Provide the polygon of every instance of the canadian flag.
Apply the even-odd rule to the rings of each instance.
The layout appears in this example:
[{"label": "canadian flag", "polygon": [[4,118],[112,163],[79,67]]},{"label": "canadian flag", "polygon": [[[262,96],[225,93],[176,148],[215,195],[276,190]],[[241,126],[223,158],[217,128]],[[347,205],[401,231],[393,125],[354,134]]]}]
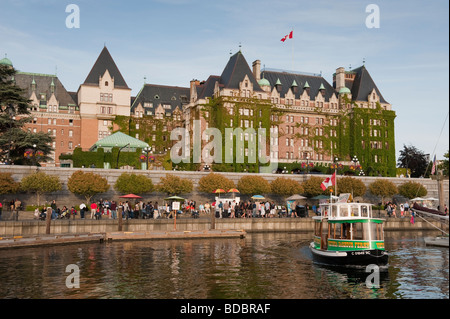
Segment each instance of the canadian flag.
[{"label": "canadian flag", "polygon": [[336,185],[336,173],[332,173],[334,174],[330,177],[328,177],[321,183],[321,187],[324,191],[329,187],[335,185]]},{"label": "canadian flag", "polygon": [[280,40],[283,42],[287,39],[289,38],[289,39],[293,38],[293,31],[291,31],[291,32]]}]

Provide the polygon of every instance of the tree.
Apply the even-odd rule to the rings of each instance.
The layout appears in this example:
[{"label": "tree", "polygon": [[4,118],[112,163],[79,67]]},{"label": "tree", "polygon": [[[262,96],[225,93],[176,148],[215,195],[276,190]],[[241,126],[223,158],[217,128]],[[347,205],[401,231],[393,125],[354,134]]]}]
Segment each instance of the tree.
[{"label": "tree", "polygon": [[301,183],[302,186],[304,190],[304,194],[309,197],[313,197],[315,196],[324,194],[329,195],[331,188],[332,191],[334,187],[327,189],[325,192],[321,187],[321,185],[325,178],[321,177],[311,176],[309,179]]},{"label": "tree", "polygon": [[398,188],[393,183],[388,180],[382,179],[377,179],[377,180],[369,185],[369,189],[370,191],[373,195],[381,197],[382,203],[383,204],[384,204],[384,200],[387,196],[389,198],[398,193]]},{"label": "tree", "polygon": [[292,179],[283,177],[278,177],[270,183],[272,193],[275,194],[283,196],[290,196],[296,194],[303,193],[303,188],[300,183]]},{"label": "tree", "polygon": [[213,193],[214,190],[219,189],[224,189],[225,191],[229,191],[228,190],[236,187],[233,181],[225,177],[224,175],[215,173],[209,173],[208,175],[204,176],[199,180],[199,184],[198,189],[200,192],[209,193]]},{"label": "tree", "polygon": [[421,184],[417,182],[406,182],[399,186],[398,187],[399,194],[410,199],[417,197],[427,196],[427,191],[425,187]]},{"label": "tree", "polygon": [[23,127],[30,119],[29,114],[30,100],[26,99],[24,92],[21,88],[15,85],[11,78],[17,72],[12,68],[4,65],[0,65],[0,159],[4,162],[18,164],[36,165],[40,162],[44,162],[50,159],[49,155],[52,151],[51,145],[54,139],[49,134],[42,132],[36,133],[25,131]]},{"label": "tree", "polygon": [[91,172],[75,171],[68,180],[67,184],[69,191],[77,195],[81,195],[85,197],[87,203],[91,203],[91,199],[94,195],[108,191],[110,186],[107,181],[107,179],[97,174]]},{"label": "tree", "polygon": [[157,187],[158,191],[165,193],[168,195],[179,195],[183,193],[188,193],[192,192],[193,188],[193,184],[192,180],[180,178],[179,176],[169,174],[164,177],[160,177],[160,182]]},{"label": "tree", "polygon": [[11,78],[18,72],[15,69],[6,65],[1,64],[0,67],[0,112],[5,112],[11,114],[29,114],[28,108],[30,100],[24,97],[23,90],[19,87],[15,85]]},{"label": "tree", "polygon": [[339,178],[336,182],[338,185],[337,191],[341,193],[348,193],[352,194],[353,197],[362,196],[366,193],[366,187],[364,183],[359,179],[351,177],[342,177],[344,178]]},{"label": "tree", "polygon": [[40,204],[40,198],[43,194],[48,193],[55,192],[62,189],[62,184],[58,176],[47,175],[43,172],[36,172],[32,174],[25,177],[21,180],[21,190],[37,194],[36,195],[36,200],[38,207]]},{"label": "tree", "polygon": [[249,175],[241,178],[238,182],[237,189],[243,194],[266,194],[271,192],[271,188],[269,182],[262,177],[261,176],[253,175]]},{"label": "tree", "polygon": [[20,183],[16,182],[12,177],[12,173],[2,173],[4,172],[0,173],[0,194],[16,193],[20,188]]},{"label": "tree", "polygon": [[[411,145],[409,146],[403,145],[403,149],[400,150],[400,154],[398,158],[398,167],[410,169],[411,171],[411,177],[420,177],[425,175],[427,169],[428,163],[426,155],[415,147]],[[430,171],[427,172],[430,173]]]},{"label": "tree", "polygon": [[445,176],[449,176],[449,151],[447,151],[444,155],[445,160],[442,160],[438,167],[441,170],[443,170],[443,175]]},{"label": "tree", "polygon": [[121,174],[117,180],[114,187],[118,192],[124,193],[143,194],[150,193],[154,190],[154,186],[151,179],[143,175],[137,175],[132,173],[128,173],[124,172],[126,173]]}]

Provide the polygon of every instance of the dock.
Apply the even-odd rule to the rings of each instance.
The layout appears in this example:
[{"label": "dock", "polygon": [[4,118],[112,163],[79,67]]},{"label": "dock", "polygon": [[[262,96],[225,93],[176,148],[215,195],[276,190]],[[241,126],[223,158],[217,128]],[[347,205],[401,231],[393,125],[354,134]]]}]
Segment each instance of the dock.
[{"label": "dock", "polygon": [[133,231],[97,233],[77,234],[62,234],[54,235],[28,236],[0,237],[0,249],[5,248],[30,247],[48,245],[73,244],[91,242],[108,242],[115,241],[138,240],[158,240],[181,239],[220,238],[245,238],[246,232],[243,230],[222,230],[217,230],[178,231]]},{"label": "dock", "polygon": [[216,230],[209,230],[175,231],[155,231],[149,232],[145,231],[123,232],[110,232],[106,233],[105,239],[108,241],[117,240],[150,240],[173,239],[187,239],[210,238],[244,238],[247,233],[243,230],[225,230],[220,229]]}]

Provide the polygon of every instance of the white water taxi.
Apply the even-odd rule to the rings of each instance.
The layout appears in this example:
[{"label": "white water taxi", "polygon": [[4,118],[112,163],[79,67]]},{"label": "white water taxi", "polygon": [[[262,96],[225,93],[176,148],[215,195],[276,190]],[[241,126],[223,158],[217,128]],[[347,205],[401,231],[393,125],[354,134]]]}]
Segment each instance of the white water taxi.
[{"label": "white water taxi", "polygon": [[388,254],[385,250],[383,225],[384,219],[372,217],[372,204],[364,203],[353,203],[339,202],[335,203],[320,204],[322,215],[313,217],[315,224],[315,228],[314,241],[309,245],[315,262],[332,265],[349,266],[355,265],[360,266],[366,266],[370,264],[382,265],[386,265],[388,261]]}]

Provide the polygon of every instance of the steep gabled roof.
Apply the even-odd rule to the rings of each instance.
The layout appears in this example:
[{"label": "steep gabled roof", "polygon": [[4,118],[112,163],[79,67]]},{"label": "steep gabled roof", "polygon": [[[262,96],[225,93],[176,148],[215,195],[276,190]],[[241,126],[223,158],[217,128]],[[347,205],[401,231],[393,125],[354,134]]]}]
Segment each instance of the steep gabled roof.
[{"label": "steep gabled roof", "polygon": [[309,95],[311,99],[315,99],[315,98],[319,92],[319,87],[320,89],[322,85],[325,89],[325,100],[328,101],[335,93],[333,88],[322,76],[316,75],[310,75],[298,73],[285,72],[269,71],[265,70],[261,72],[261,78],[263,77],[268,80],[270,84],[272,89],[277,82],[281,83],[281,91],[280,96],[284,97],[293,84],[297,84],[297,92],[294,97],[297,99],[302,95],[305,88],[305,83],[309,90]]},{"label": "steep gabled roof", "polygon": [[39,99],[39,94],[45,94],[47,101],[51,96],[52,92],[51,90],[52,82],[54,85],[54,92],[55,96],[58,101],[60,106],[75,106],[77,101],[74,101],[73,97],[65,88],[56,75],[42,74],[35,73],[17,72],[14,77],[16,85],[23,89],[25,94],[26,98],[30,98],[32,91],[32,84],[34,80],[37,98]]},{"label": "steep gabled roof", "polygon": [[356,73],[353,83],[351,87],[352,99],[358,101],[368,101],[368,97],[374,88],[380,98],[380,103],[388,103],[383,97],[364,65],[360,67],[350,71]]},{"label": "steep gabled roof", "polygon": [[99,77],[103,76],[107,69],[109,73],[114,80],[114,86],[117,88],[128,88],[128,87],[117,66],[105,45],[99,56],[83,84],[90,84],[99,85]]},{"label": "steep gabled roof", "polygon": [[166,110],[166,112],[172,112],[177,108],[182,109],[182,105],[189,102],[190,93],[190,89],[185,87],[171,86],[158,85],[152,84],[145,84],[138,94],[134,100],[132,104],[131,110],[132,114],[140,102],[144,108],[144,103],[153,103],[153,107],[152,110],[156,109],[159,104],[170,104],[171,108]]},{"label": "steep gabled roof", "polygon": [[220,77],[220,83],[226,88],[235,89],[239,89],[239,83],[242,82],[246,75],[247,75],[253,85],[253,91],[262,91],[253,74],[241,51],[240,51],[230,57],[230,58]]},{"label": "steep gabled roof", "polygon": [[212,76],[209,76],[207,80],[199,86],[197,86],[198,90],[197,94],[198,98],[199,99],[203,99],[206,97],[211,97],[214,95],[214,91],[215,85],[217,81],[220,81],[220,77],[211,75]]}]

